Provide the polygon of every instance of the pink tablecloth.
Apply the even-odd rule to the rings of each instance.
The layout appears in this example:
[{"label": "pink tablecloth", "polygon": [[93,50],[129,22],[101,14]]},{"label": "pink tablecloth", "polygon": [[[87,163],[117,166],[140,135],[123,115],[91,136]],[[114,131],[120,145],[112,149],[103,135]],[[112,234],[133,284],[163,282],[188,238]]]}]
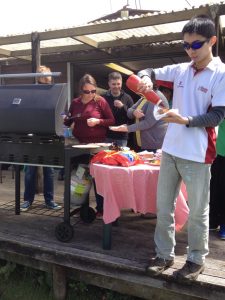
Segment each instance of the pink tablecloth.
[{"label": "pink tablecloth", "polygon": [[[146,213],[156,213],[156,195],[159,167],[147,165],[140,165],[129,167],[121,167],[96,164],[92,164],[90,168],[91,175],[95,178],[97,192],[104,197],[104,207],[103,220],[105,224],[115,221],[120,215],[121,209],[125,209],[132,208],[135,212]],[[183,183],[178,198],[175,213],[176,230],[180,230],[187,221],[189,210],[186,201],[186,189]]]}]

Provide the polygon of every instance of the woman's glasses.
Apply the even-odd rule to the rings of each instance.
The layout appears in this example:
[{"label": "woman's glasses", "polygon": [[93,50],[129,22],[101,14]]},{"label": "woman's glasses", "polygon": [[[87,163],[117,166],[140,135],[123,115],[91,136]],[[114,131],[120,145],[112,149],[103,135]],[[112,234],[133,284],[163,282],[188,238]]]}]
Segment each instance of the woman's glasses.
[{"label": "woman's glasses", "polygon": [[209,41],[208,38],[207,40],[201,41],[195,41],[190,44],[191,43],[183,42],[183,48],[186,50],[190,50],[190,48],[194,50],[200,49],[204,44],[205,43]]},{"label": "woman's glasses", "polygon": [[92,94],[90,93],[95,94],[96,92],[96,90],[83,90],[83,92],[82,90],[83,94]]}]

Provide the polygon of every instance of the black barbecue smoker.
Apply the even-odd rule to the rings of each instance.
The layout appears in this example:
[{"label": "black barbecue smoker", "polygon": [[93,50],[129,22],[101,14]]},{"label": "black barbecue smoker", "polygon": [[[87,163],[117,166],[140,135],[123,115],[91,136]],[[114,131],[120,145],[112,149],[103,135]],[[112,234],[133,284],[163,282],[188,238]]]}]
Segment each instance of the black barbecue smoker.
[{"label": "black barbecue smoker", "polygon": [[[65,243],[73,237],[73,228],[70,223],[70,216],[78,211],[70,211],[70,199],[71,159],[84,154],[90,155],[90,150],[86,149],[75,149],[70,145],[66,146],[63,134],[63,120],[61,114],[65,109],[67,102],[67,94],[68,87],[66,83],[48,84],[0,85],[0,163],[14,164],[15,170],[15,213],[20,215],[20,165],[48,166],[60,168],[65,168],[64,199],[64,218],[63,222],[57,225],[55,230],[56,238]],[[95,219],[95,211],[90,207],[88,199],[79,209],[81,219],[85,222],[90,223]],[[60,76],[61,72],[52,72],[50,73],[3,74],[5,75],[0,75],[0,79],[5,78],[27,78],[49,76]]]}]

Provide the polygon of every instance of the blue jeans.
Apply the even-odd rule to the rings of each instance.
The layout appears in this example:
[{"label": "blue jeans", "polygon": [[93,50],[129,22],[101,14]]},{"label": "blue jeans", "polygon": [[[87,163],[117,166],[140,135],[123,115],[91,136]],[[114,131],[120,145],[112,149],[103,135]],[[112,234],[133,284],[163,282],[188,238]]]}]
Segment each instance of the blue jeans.
[{"label": "blue jeans", "polygon": [[[35,166],[26,166],[25,169],[25,182],[24,180],[25,186],[24,197],[24,201],[28,201],[31,203],[34,201],[35,193],[36,175],[37,171],[37,167]],[[45,203],[48,204],[52,201],[53,201],[54,185],[54,169],[50,167],[43,167],[44,183],[44,195]]]},{"label": "blue jeans", "polygon": [[188,241],[187,260],[195,263],[201,265],[205,262],[205,256],[209,253],[208,246],[209,216],[209,197],[210,175],[210,165],[183,159],[173,156],[163,152],[162,157],[158,182],[157,193],[157,222],[155,232],[156,253],[158,257],[169,259],[173,259],[175,255],[174,251],[175,243],[175,231],[174,210],[182,179],[186,186],[188,197],[188,204],[190,209],[188,223]]}]

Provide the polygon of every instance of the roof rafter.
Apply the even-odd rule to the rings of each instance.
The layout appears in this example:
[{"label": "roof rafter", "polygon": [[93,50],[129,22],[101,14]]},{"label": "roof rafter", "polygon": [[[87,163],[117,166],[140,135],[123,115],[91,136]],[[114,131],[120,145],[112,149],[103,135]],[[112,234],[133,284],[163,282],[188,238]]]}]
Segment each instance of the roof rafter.
[{"label": "roof rafter", "polygon": [[[103,42],[98,43],[98,47],[95,49],[102,49],[115,47],[120,46],[125,46],[141,44],[155,43],[166,42],[174,41],[183,39],[182,38],[180,33],[171,33],[169,34],[159,35],[142,37],[138,38],[134,37],[127,39],[113,41]],[[61,46],[44,48],[40,49],[42,54],[47,54],[63,52],[82,51],[89,50],[93,47],[92,46],[86,45],[71,45],[67,46]],[[13,56],[24,56],[31,55],[31,49],[27,50],[22,50],[12,51],[11,54]]]}]

